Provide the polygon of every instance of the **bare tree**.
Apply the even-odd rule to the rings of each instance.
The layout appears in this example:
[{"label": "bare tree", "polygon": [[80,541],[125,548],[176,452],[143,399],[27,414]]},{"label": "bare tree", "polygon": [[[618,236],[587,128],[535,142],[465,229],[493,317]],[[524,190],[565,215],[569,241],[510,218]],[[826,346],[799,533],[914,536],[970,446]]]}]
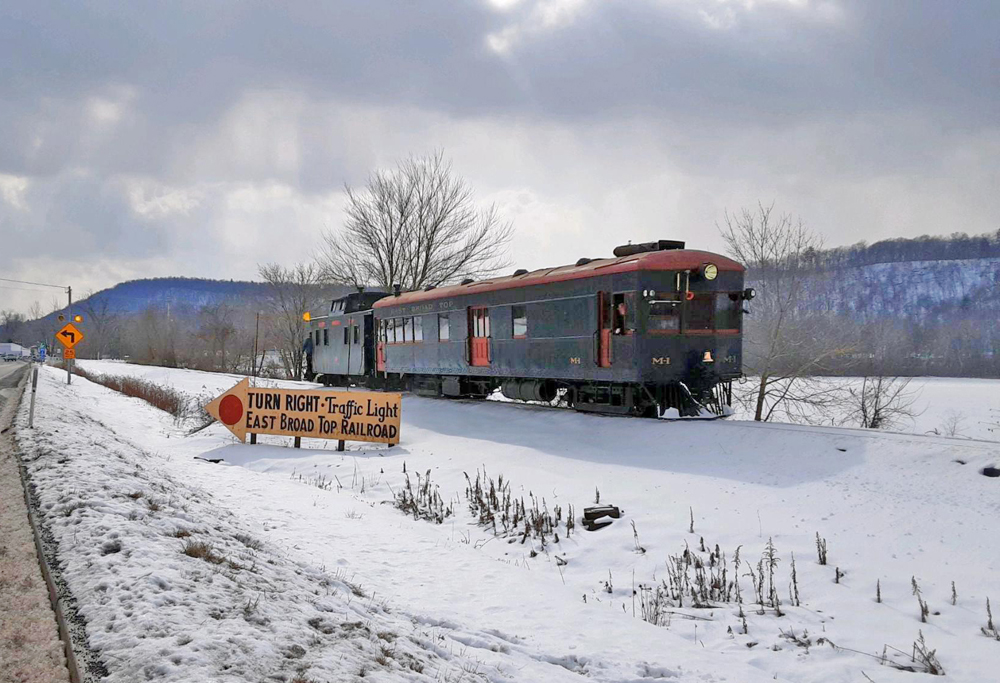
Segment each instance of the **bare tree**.
[{"label": "bare tree", "polygon": [[891,376],[887,370],[903,340],[901,332],[893,328],[890,321],[882,320],[866,325],[864,343],[859,346],[864,350],[860,367],[863,372],[861,386],[849,386],[847,404],[849,409],[846,420],[863,428],[876,429],[889,429],[905,419],[912,419],[917,413],[913,407],[919,392],[910,388],[911,377]]},{"label": "bare tree", "polygon": [[852,410],[847,419],[863,428],[876,429],[885,429],[893,427],[902,419],[915,417],[916,413],[913,408],[917,393],[908,388],[912,378],[894,377],[887,377],[877,373],[864,375],[861,387],[851,387],[849,391]]},{"label": "bare tree", "polygon": [[29,310],[29,320],[36,321],[40,319],[44,316],[43,309],[39,301],[35,300]]},{"label": "bare tree", "polygon": [[319,295],[320,271],[315,264],[299,264],[289,268],[275,264],[259,265],[259,274],[269,284],[270,295],[268,303],[272,315],[268,316],[272,333],[278,346],[278,351],[288,377],[298,380],[302,379],[303,347],[307,331],[307,324],[303,318],[303,314],[316,308],[321,300]]},{"label": "bare tree", "polygon": [[13,342],[20,342],[19,336],[26,321],[24,315],[12,310],[0,311],[0,326],[3,330],[3,337],[6,341]]},{"label": "bare tree", "polygon": [[325,280],[342,284],[390,287],[399,283],[406,291],[439,285],[466,277],[479,278],[490,276],[508,265],[506,250],[512,234],[511,224],[501,219],[494,204],[482,210],[475,205],[471,188],[464,180],[455,176],[450,165],[440,152],[427,157],[410,157],[391,171],[377,170],[369,176],[366,187],[362,190],[346,187],[348,202],[344,227],[337,233],[324,233],[325,248],[319,260]]},{"label": "bare tree", "polygon": [[743,209],[737,214],[725,213],[725,226],[718,226],[731,256],[748,268],[748,281],[755,285],[757,292],[746,326],[744,366],[752,380],[751,391],[744,394],[743,399],[758,421],[767,421],[777,414],[783,414],[793,420],[811,418],[841,400],[841,392],[835,383],[816,378],[827,373],[830,360],[849,349],[849,345],[841,341],[835,325],[823,324],[799,309],[802,297],[809,256],[821,248],[821,240],[799,220],[793,220],[789,214],[776,215],[771,207],[758,203],[757,209]]},{"label": "bare tree", "polygon": [[227,346],[229,342],[236,334],[236,328],[235,323],[236,311],[231,305],[225,302],[219,302],[203,306],[199,311],[197,336],[208,344],[208,350],[211,361],[211,369],[227,370]]},{"label": "bare tree", "polygon": [[88,337],[88,353],[99,359],[105,357],[109,351],[116,343],[120,332],[121,318],[121,313],[111,308],[109,300],[105,297],[96,296],[91,291],[79,305],[87,325]]}]

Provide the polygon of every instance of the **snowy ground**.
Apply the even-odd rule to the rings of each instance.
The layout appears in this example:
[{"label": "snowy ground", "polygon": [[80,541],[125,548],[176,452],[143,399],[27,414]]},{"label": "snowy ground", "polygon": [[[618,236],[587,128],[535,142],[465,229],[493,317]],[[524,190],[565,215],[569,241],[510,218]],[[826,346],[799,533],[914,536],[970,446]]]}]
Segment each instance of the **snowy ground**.
[{"label": "snowy ground", "polygon": [[[902,417],[892,430],[903,432],[1000,441],[1000,380],[992,379],[919,377],[911,379],[904,393],[912,397],[912,417]],[[842,409],[812,415],[814,424],[844,425],[846,412]],[[860,378],[829,378],[824,381],[838,385],[844,389],[861,387]],[[753,413],[737,407],[736,417],[740,419],[752,419]],[[733,386],[737,393],[742,386]]]},{"label": "snowy ground", "polygon": [[[1000,545],[996,541],[1000,480],[979,474],[984,467],[1000,464],[999,444],[973,440],[728,421],[685,423],[598,417],[528,406],[404,397],[402,443],[392,450],[351,444],[347,453],[336,453],[331,443],[306,441],[302,450],[289,449],[290,438],[262,437],[259,446],[240,445],[219,425],[189,437],[168,415],[79,379],[68,389],[49,368],[40,389],[41,443],[30,442],[33,475],[48,483],[47,515],[57,531],[72,586],[90,622],[91,645],[105,654],[114,680],[241,680],[301,672],[305,680],[351,680],[364,671],[373,680],[511,680],[860,681],[912,681],[925,675],[904,671],[920,630],[951,681],[991,681],[1000,662],[1000,642],[984,637],[986,596],[1000,596]],[[564,510],[559,540],[500,536],[475,524],[465,500],[466,477],[481,469],[510,481],[513,495]],[[653,626],[640,618],[661,585],[671,580],[667,564],[687,549],[705,565],[707,591],[724,565],[729,598],[714,595],[699,609],[664,595]],[[455,512],[440,525],[406,516],[386,503],[405,486],[404,464],[411,482],[427,471]],[[194,395],[216,393],[235,384],[238,377],[85,360],[88,371],[140,374]],[[599,488],[601,501],[623,507],[623,517],[601,531],[565,533],[565,512],[592,504]],[[755,604],[756,569],[769,537],[777,550],[773,583],[781,610]],[[231,570],[179,552],[190,539],[204,539],[243,569]],[[395,633],[397,656],[377,664],[379,630]],[[329,635],[307,624],[318,616],[340,626]],[[830,562],[817,563],[816,533],[826,539]],[[790,605],[792,552],[801,606]],[[911,582],[915,580],[930,612],[924,624]],[[366,623],[369,631],[345,633],[342,623]],[[742,610],[731,593],[734,578],[742,591]],[[410,658],[423,665],[422,675],[402,664]],[[709,565],[716,543],[726,559]],[[354,597],[345,580],[358,584],[365,597]],[[174,538],[177,529],[191,530],[191,538]],[[225,459],[215,466],[195,457]],[[262,545],[247,549],[244,535]]]}]

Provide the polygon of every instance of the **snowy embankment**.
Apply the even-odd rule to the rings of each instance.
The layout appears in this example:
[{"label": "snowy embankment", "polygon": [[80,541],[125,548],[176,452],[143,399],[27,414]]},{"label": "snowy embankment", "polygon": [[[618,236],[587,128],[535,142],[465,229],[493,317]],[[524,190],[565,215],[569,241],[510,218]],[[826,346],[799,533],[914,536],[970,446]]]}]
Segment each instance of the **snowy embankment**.
[{"label": "snowy embankment", "polygon": [[[910,658],[920,633],[951,681],[990,681],[1000,660],[1000,642],[984,635],[987,596],[1000,596],[1000,544],[995,542],[1000,482],[979,472],[1000,462],[999,444],[921,436],[737,422],[677,423],[598,417],[536,407],[404,397],[402,444],[390,450],[349,443],[347,453],[336,453],[331,443],[305,440],[302,451],[286,447],[292,440],[265,436],[257,446],[240,445],[219,425],[190,437],[157,410],[80,380],[67,390],[48,371],[42,397],[48,435],[77,458],[47,459],[53,486],[65,489],[63,505],[95,499],[106,502],[62,514],[50,511],[68,562],[94,563],[74,576],[74,592],[90,612],[92,645],[108,653],[109,667],[162,665],[169,680],[226,680],[219,666],[233,655],[288,673],[303,665],[313,681],[350,679],[376,649],[338,666],[322,653],[339,645],[294,640],[314,634],[307,625],[323,573],[333,574],[332,620],[365,619],[341,615],[346,608],[371,610],[370,621],[388,620],[434,679],[629,681],[651,679],[833,681],[912,681],[928,663]],[[559,505],[562,520],[539,533],[504,532],[504,503],[487,503],[494,522],[477,526],[466,496],[467,481],[485,468],[485,478],[509,481],[508,496],[551,515]],[[181,524],[240,566],[248,562],[236,533],[259,540],[284,590],[253,588],[259,576],[242,568],[235,578],[179,551],[187,540],[169,536]],[[236,377],[85,361],[88,371],[140,374],[194,395],[216,393],[235,384]],[[453,513],[440,525],[405,516],[386,502],[425,473]],[[597,533],[581,530],[578,515],[599,493],[601,501],[623,507],[623,517]],[[391,662],[365,670],[375,680],[420,676]],[[256,594],[269,626],[254,626],[241,609]],[[144,574],[161,576],[171,566],[169,605]],[[342,579],[351,577],[371,599],[348,601]],[[122,550],[100,556],[100,549],[117,527]],[[816,534],[825,541],[828,564],[818,564]],[[297,661],[281,653],[294,643],[306,651]],[[131,596],[133,618],[124,615],[121,596]],[[759,564],[770,539],[773,561]],[[217,601],[224,606],[220,620],[209,615]],[[249,643],[264,654],[237,655]],[[133,544],[157,549],[125,555]],[[105,636],[111,613],[118,636]],[[55,411],[65,413],[65,427],[53,423]],[[572,504],[576,529],[565,528]],[[181,632],[197,640],[178,647]],[[150,511],[146,497],[153,496],[160,510]],[[200,570],[214,582],[189,578]],[[215,466],[194,457],[225,459]]]}]

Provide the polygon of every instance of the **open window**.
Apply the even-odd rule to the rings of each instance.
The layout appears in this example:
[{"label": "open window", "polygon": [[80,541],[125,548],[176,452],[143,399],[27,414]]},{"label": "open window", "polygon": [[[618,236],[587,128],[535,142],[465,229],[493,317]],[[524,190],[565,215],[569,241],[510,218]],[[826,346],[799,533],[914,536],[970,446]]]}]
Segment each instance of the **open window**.
[{"label": "open window", "polygon": [[438,320],[438,329],[439,335],[438,337],[439,341],[448,341],[450,337],[449,318],[447,314],[440,314],[437,316]]},{"label": "open window", "polygon": [[616,335],[628,335],[633,333],[635,329],[635,292],[621,292],[613,294],[612,303],[612,332]]},{"label": "open window", "polygon": [[527,318],[526,307],[523,305],[515,305],[511,307],[512,315],[512,336],[516,339],[523,339],[527,337]]}]

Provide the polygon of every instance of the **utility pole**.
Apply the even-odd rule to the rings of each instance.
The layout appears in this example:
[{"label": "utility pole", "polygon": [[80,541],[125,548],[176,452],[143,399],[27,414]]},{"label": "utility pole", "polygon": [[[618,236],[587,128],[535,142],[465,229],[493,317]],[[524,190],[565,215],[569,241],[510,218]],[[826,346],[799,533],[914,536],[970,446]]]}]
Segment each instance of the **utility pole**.
[{"label": "utility pole", "polygon": [[[55,284],[32,282],[0,277],[0,281],[42,287],[48,287],[62,289],[66,290],[68,298],[68,309],[69,320],[73,321],[72,310],[72,290],[71,286],[54,285]],[[66,363],[67,373],[67,384],[71,384],[72,367],[73,359],[67,361],[64,357],[64,363]],[[54,339],[52,339],[53,349],[55,348]]]},{"label": "utility pole", "polygon": [[[72,290],[71,286],[67,286],[68,305],[67,312],[68,318],[71,322],[73,320],[72,309]],[[76,361],[72,359],[68,360],[64,359],[67,371],[67,384],[71,385],[72,369],[72,365]]]},{"label": "utility pole", "polygon": [[259,326],[259,321],[260,313],[258,310],[256,314],[255,333],[253,350],[252,369],[252,374],[255,379],[257,376],[257,354],[258,348]]}]

